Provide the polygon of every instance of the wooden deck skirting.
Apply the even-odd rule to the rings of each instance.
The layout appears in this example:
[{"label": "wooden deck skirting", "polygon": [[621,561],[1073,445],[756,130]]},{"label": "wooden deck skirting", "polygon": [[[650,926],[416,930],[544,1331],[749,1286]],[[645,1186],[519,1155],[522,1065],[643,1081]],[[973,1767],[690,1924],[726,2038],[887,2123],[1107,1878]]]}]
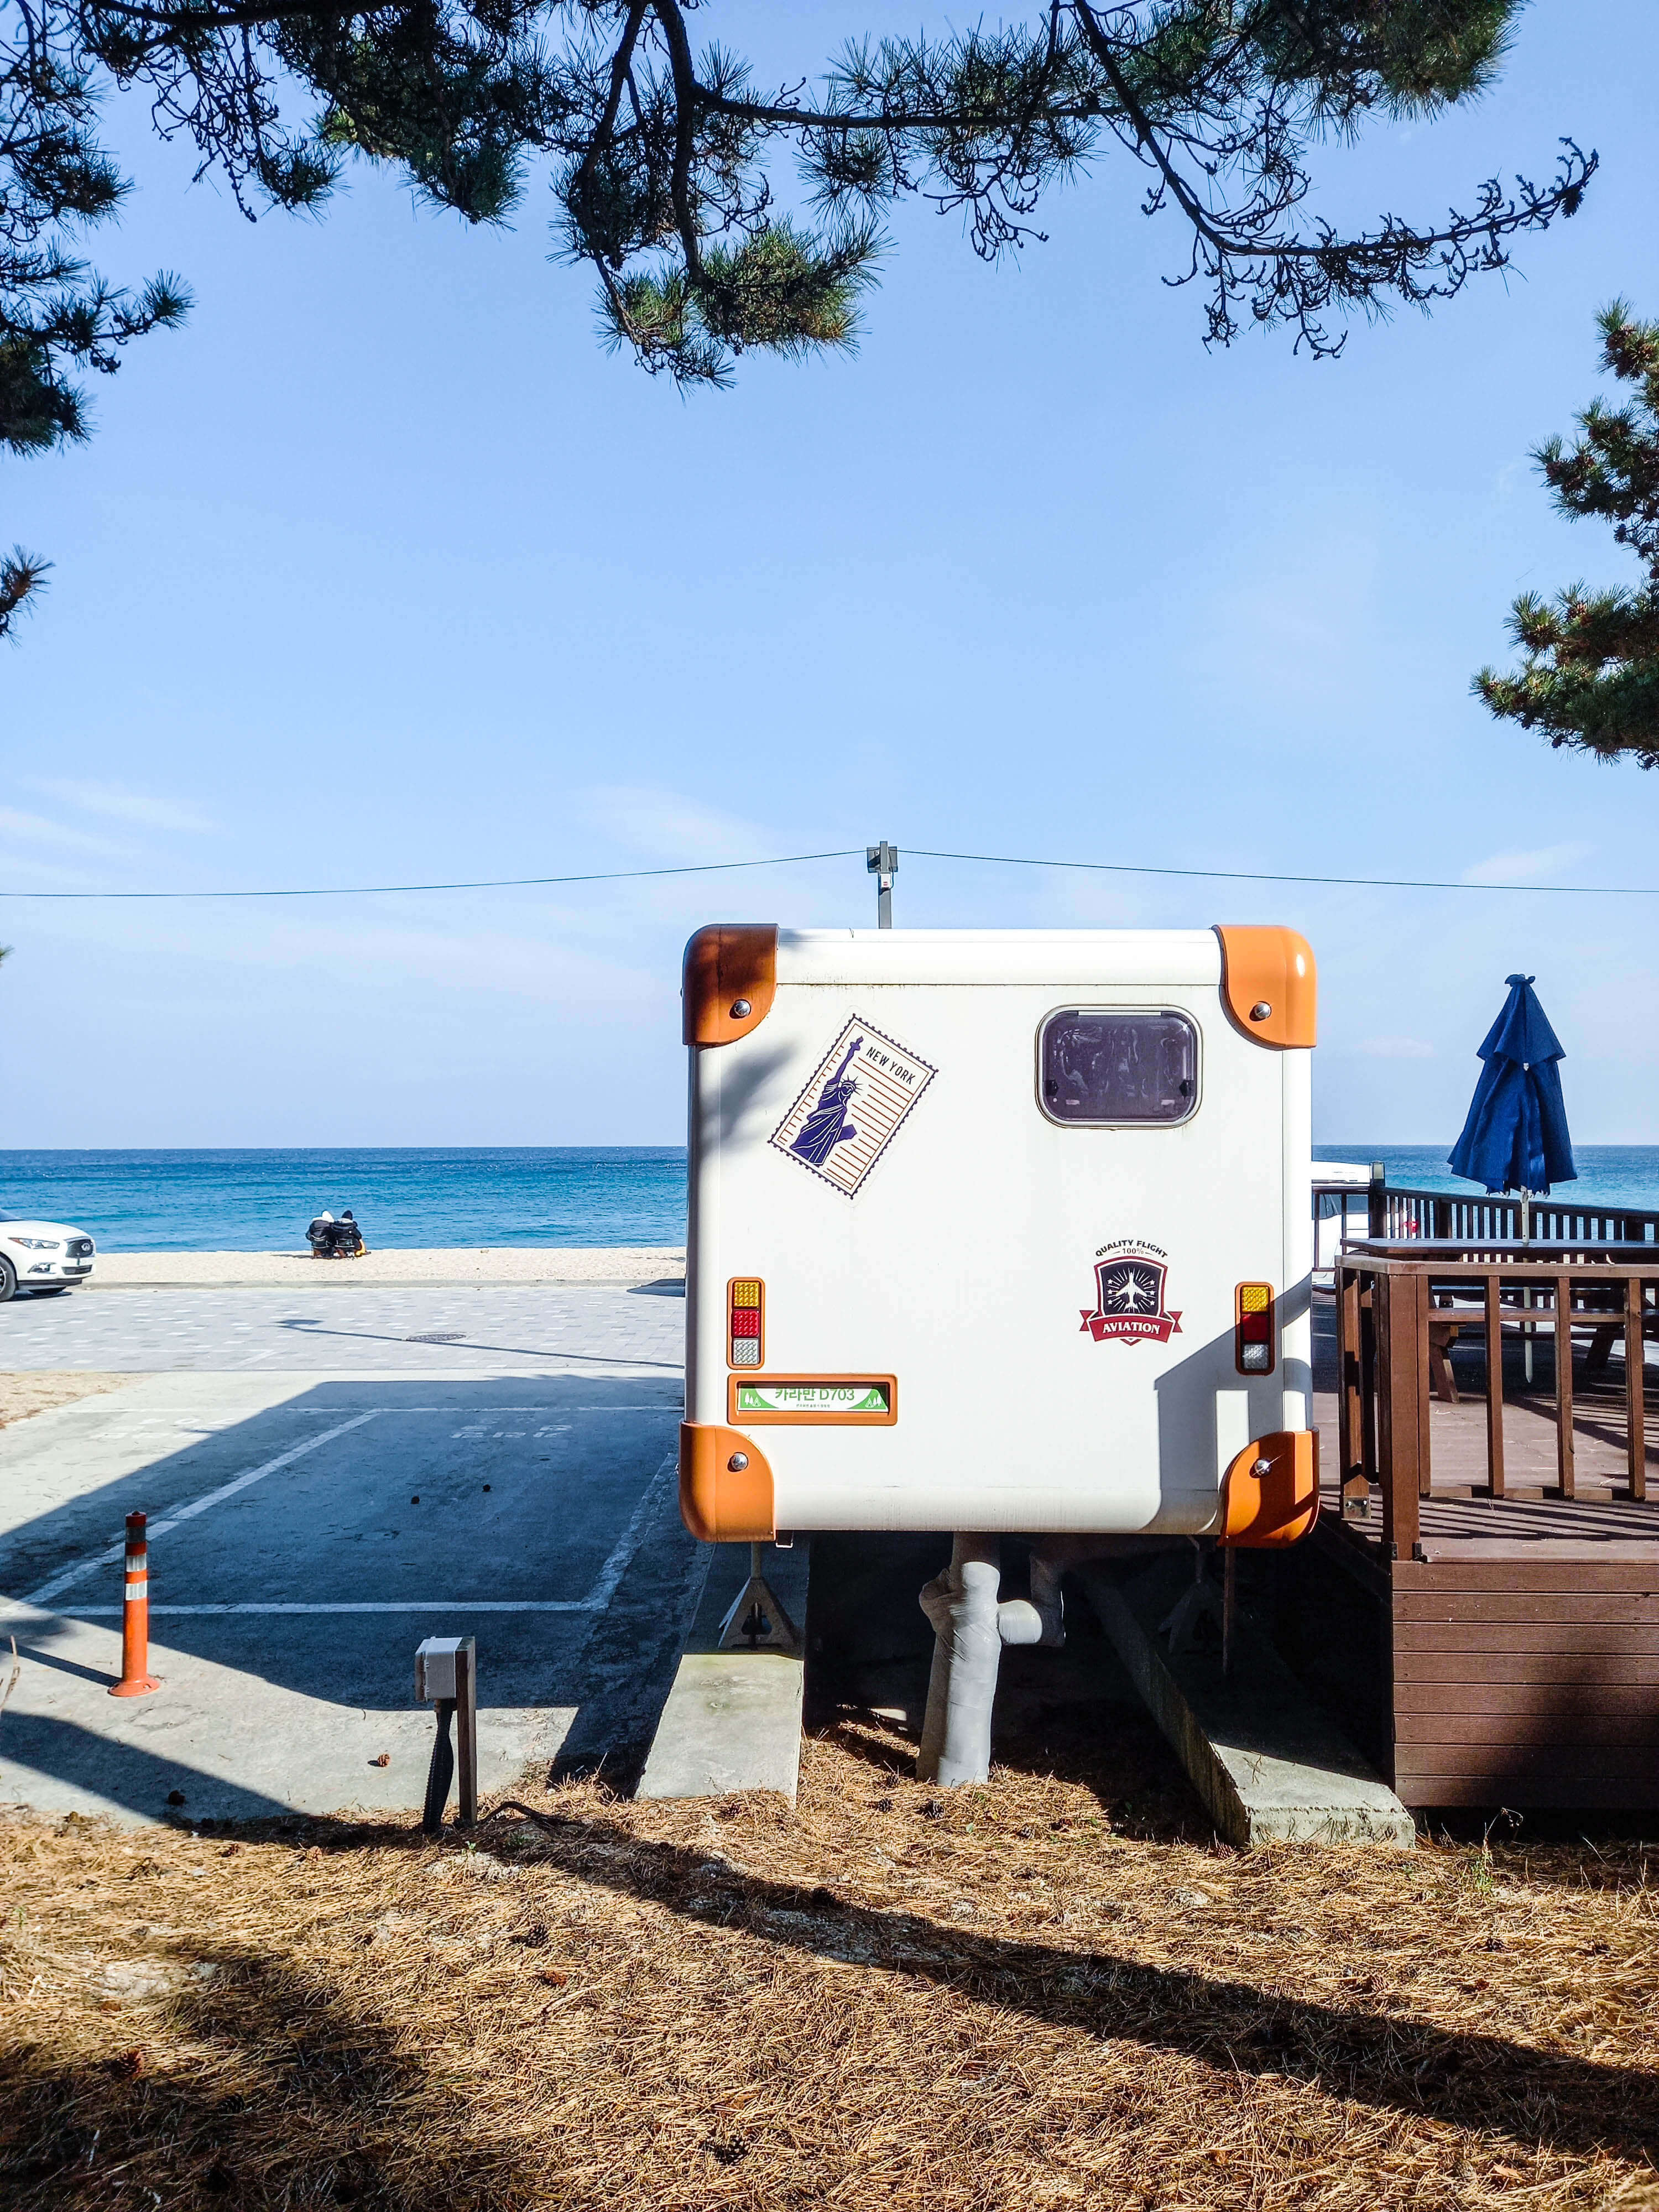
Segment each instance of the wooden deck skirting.
[{"label": "wooden deck skirting", "polygon": [[[1321,1626],[1332,1700],[1408,1806],[1659,1808],[1659,1496],[1649,1497],[1649,1470],[1659,1449],[1644,1346],[1659,1334],[1659,1253],[1598,1246],[1441,1246],[1419,1242],[1351,1247],[1336,1266],[1334,1303],[1316,1304],[1316,1418],[1321,1429],[1327,1510],[1291,1573],[1298,1602]],[[1301,1663],[1317,1680],[1321,1654],[1304,1639]]]}]

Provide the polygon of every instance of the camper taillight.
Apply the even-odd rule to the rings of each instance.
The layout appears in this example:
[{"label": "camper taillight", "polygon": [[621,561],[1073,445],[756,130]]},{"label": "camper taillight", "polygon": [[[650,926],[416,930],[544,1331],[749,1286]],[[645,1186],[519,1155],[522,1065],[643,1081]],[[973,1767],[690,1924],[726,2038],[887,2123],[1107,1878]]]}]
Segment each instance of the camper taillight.
[{"label": "camper taillight", "polygon": [[728,1364],[731,1368],[757,1368],[763,1364],[763,1321],[764,1286],[758,1278],[732,1279],[728,1285]]},{"label": "camper taillight", "polygon": [[1274,1298],[1271,1286],[1264,1284],[1241,1284],[1236,1291],[1236,1364],[1237,1371],[1249,1376],[1272,1373],[1275,1364]]}]

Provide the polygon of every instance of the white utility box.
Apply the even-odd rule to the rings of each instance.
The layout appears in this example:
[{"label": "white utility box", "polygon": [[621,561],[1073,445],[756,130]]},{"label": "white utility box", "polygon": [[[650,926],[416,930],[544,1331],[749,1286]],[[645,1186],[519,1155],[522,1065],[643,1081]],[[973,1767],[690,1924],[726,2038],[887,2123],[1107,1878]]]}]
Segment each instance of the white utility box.
[{"label": "white utility box", "polygon": [[733,924],[702,929],[687,947],[684,1007],[690,1058],[687,1418],[681,1440],[681,1504],[689,1527],[703,1540],[767,1539],[781,1529],[928,1529],[1216,1536],[1244,1545],[1293,1540],[1318,1510],[1310,1357],[1310,1066],[1316,1006],[1314,958],[1293,931],[1257,926],[1161,932],[814,930]]},{"label": "white utility box", "polygon": [[416,1696],[417,1703],[456,1699],[461,1689],[457,1679],[463,1645],[471,1646],[471,1638],[427,1637],[417,1648],[416,1656]]}]

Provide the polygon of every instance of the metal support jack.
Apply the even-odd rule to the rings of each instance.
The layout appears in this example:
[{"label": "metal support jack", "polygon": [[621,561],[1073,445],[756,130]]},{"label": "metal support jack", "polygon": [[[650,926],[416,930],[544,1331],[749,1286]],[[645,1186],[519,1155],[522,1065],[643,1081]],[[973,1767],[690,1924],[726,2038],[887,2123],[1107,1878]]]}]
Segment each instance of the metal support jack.
[{"label": "metal support jack", "polygon": [[1194,1580],[1159,1626],[1158,1632],[1167,1638],[1172,1658],[1192,1644],[1201,1621],[1207,1618],[1216,1625],[1221,1638],[1223,1676],[1231,1674],[1236,1617],[1236,1553],[1232,1547],[1222,1547],[1223,1580],[1219,1593],[1207,1577],[1208,1550],[1194,1539]]},{"label": "metal support jack", "polygon": [[750,1571],[745,1584],[720,1624],[717,1649],[775,1650],[793,1653],[801,1650],[801,1637],[784,1606],[771,1589],[763,1574],[763,1543],[750,1543]]}]

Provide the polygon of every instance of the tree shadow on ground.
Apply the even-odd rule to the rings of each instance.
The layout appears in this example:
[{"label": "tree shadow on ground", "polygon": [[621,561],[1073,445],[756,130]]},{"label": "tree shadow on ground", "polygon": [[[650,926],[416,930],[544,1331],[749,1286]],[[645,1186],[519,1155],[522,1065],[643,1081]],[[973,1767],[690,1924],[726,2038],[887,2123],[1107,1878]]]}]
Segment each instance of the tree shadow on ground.
[{"label": "tree shadow on ground", "polygon": [[[1072,1946],[975,1932],[915,1910],[859,1903],[827,1887],[758,1876],[695,1846],[637,1838],[601,1809],[548,1814],[508,1802],[487,1818],[477,1840],[580,1883],[787,1953],[928,1984],[961,2003],[1203,2064],[1236,2080],[1288,2080],[1324,2097],[1561,2154],[1650,2160],[1659,2141],[1659,2078],[1652,2071],[1534,2047],[1496,2033],[1445,2026],[1377,2004],[1333,2005],[1177,1964],[1152,1965],[1097,1942]],[[191,2061],[148,2073],[142,2056],[77,2062],[40,2043],[15,2045],[0,2097],[0,2194],[20,2212],[138,2207],[158,2196],[169,2206],[360,2207],[369,2212],[508,2212],[549,2199],[556,2138],[505,2140],[469,2103],[466,2081],[421,2058],[413,2021],[377,2011],[347,1975],[329,1980],[272,1960],[267,1949],[202,1936],[175,1940],[176,1958],[219,1970],[177,1996],[173,2021]],[[287,1820],[238,1826],[240,1835],[308,1841],[326,1857],[371,1847],[392,1854],[428,1852],[428,1840],[400,1826]],[[728,2033],[732,2023],[712,2015],[707,2033]]]},{"label": "tree shadow on ground", "polygon": [[568,1874],[688,1916],[838,1961],[934,1980],[956,1994],[1097,2038],[1130,2040],[1241,2075],[1281,2075],[1333,2097],[1464,2129],[1498,2129],[1521,2143],[1561,2151],[1649,2160],[1659,2144],[1659,2074],[1545,2051],[1482,2032],[1455,2029],[1389,2011],[1339,2008],[1175,1966],[1156,1966],[1100,1948],[1068,1949],[1020,1939],[981,1936],[910,1912],[849,1903],[822,1886],[796,1886],[722,1868],[702,1849],[629,1838],[601,1821],[543,1814],[508,1802],[491,1817],[497,1828],[520,1820],[543,1837],[545,1859]]},{"label": "tree shadow on ground", "polygon": [[464,2097],[452,2096],[409,2051],[408,2025],[376,2015],[362,2003],[254,1948],[199,1942],[190,1947],[192,1964],[216,1968],[213,1979],[173,2000],[170,2028],[197,2047],[195,2063],[155,2070],[144,2045],[111,2058],[68,2061],[46,2045],[13,2044],[0,2108],[9,2108],[0,2147],[0,2196],[15,2212],[146,2205],[375,2208],[375,2212],[466,2212],[532,2203],[545,2179],[526,2154],[480,2131]]}]

